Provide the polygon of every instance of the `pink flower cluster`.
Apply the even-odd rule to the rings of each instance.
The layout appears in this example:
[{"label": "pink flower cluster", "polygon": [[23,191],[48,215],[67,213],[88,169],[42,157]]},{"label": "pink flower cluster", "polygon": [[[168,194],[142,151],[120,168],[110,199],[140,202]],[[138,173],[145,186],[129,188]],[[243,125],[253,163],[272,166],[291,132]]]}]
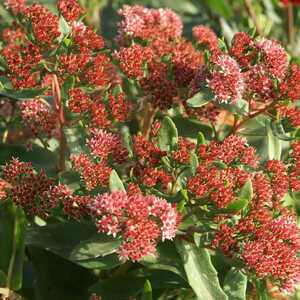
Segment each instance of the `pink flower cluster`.
[{"label": "pink flower cluster", "polygon": [[90,149],[91,153],[94,158],[107,159],[110,154],[112,158],[116,163],[122,164],[126,162],[128,158],[128,153],[126,149],[120,136],[103,130],[93,129],[91,132],[92,138],[86,142]]},{"label": "pink flower cluster", "polygon": [[47,105],[42,102],[40,98],[34,98],[36,99],[25,101],[20,101],[19,105],[21,112],[22,121],[24,124],[27,130],[35,136],[41,136],[46,135],[46,138],[50,139],[53,135],[53,131],[57,128],[57,117],[55,112],[51,111]]},{"label": "pink flower cluster", "polygon": [[99,231],[107,233],[109,235],[117,236],[117,234],[121,234],[124,240],[119,252],[119,257],[135,261],[140,259],[147,255],[151,255],[155,253],[155,247],[157,240],[173,239],[180,219],[180,213],[176,212],[176,207],[172,205],[165,200],[151,195],[143,196],[140,194],[129,196],[124,192],[116,191],[111,194],[105,194],[99,195],[92,199],[88,206],[90,207],[91,213],[97,219],[95,221]]},{"label": "pink flower cluster", "polygon": [[155,37],[158,31],[164,31],[166,36],[172,39],[181,36],[182,30],[182,23],[180,17],[169,9],[150,9],[140,6],[132,6],[125,5],[123,9],[119,10],[119,15],[124,19],[120,22],[119,35],[117,38],[120,44],[126,44],[127,36],[139,37],[143,39],[149,39]]},{"label": "pink flower cluster", "polygon": [[218,101],[228,103],[228,102],[235,103],[242,98],[242,95],[245,89],[245,85],[242,73],[237,62],[231,57],[225,54],[211,57],[211,60],[214,64],[213,70],[211,75],[212,79],[208,79],[208,84],[212,90],[215,94]]},{"label": "pink flower cluster", "polygon": [[5,5],[6,9],[12,9],[13,13],[16,14],[17,14],[24,11],[26,7],[26,0],[7,0],[4,3],[4,7]]}]

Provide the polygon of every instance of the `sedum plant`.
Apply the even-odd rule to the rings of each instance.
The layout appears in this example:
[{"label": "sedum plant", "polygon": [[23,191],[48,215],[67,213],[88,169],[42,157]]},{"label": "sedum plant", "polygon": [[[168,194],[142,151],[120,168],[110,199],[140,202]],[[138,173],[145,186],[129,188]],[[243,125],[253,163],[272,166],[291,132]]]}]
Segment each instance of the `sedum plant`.
[{"label": "sedum plant", "polygon": [[182,37],[183,26],[180,17],[169,9],[151,9],[140,6],[125,6],[121,9],[115,48],[108,46],[95,30],[84,24],[84,11],[76,0],[59,0],[56,15],[39,3],[28,5],[22,0],[5,0],[5,6],[14,17],[14,22],[2,32],[0,83],[1,124],[0,235],[0,280],[2,299],[257,299],[278,299],[292,294],[299,283],[300,274],[299,249],[299,230],[296,224],[296,213],[300,187],[299,97],[300,93],[300,70],[297,64],[289,62],[289,56],[279,42],[244,32],[236,34],[229,46],[209,28],[202,25],[193,27],[193,42]]}]

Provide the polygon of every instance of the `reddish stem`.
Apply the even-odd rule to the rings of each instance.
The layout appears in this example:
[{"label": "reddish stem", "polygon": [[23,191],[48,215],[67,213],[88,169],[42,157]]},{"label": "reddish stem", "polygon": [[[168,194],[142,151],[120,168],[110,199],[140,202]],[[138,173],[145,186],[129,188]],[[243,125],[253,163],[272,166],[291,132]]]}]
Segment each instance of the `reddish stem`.
[{"label": "reddish stem", "polygon": [[64,130],[65,120],[63,103],[61,97],[61,92],[58,81],[57,77],[54,73],[52,83],[52,87],[54,103],[59,119],[60,127],[59,125],[60,134],[59,145],[60,143],[59,150],[59,163],[60,171],[65,171],[66,169],[66,164],[65,159],[66,161],[67,142]]},{"label": "reddish stem", "polygon": [[175,237],[179,237],[178,238],[189,242],[195,244],[194,240],[193,239],[188,237],[185,235],[178,235]]},{"label": "reddish stem", "polygon": [[236,134],[240,127],[250,120],[256,117],[261,114],[265,114],[273,118],[273,117],[268,111],[274,104],[274,102],[271,102],[271,103],[262,109],[257,111],[258,112],[253,113],[248,115],[248,118],[245,119],[240,122],[237,121],[235,117],[235,122],[233,128],[229,134],[229,135],[234,134]]}]

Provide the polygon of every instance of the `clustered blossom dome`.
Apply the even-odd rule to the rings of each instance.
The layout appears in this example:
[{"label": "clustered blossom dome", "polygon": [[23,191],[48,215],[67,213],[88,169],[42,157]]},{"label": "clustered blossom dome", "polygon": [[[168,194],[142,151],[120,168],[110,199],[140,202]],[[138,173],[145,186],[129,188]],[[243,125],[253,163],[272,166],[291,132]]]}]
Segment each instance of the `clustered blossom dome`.
[{"label": "clustered blossom dome", "polygon": [[16,14],[24,11],[26,7],[26,0],[6,0],[4,3],[4,7],[5,5],[6,9],[12,9],[13,13]]},{"label": "clustered blossom dome", "polygon": [[121,44],[125,42],[125,44],[127,39],[126,36],[128,35],[145,39],[149,39],[155,37],[158,31],[163,31],[166,36],[171,39],[181,36],[182,32],[183,25],[179,16],[169,9],[149,9],[142,6],[132,6],[124,5],[124,7],[119,10],[119,14],[123,19],[120,23],[119,31],[119,35],[116,39]]},{"label": "clustered blossom dome", "polygon": [[116,191],[111,194],[101,194],[92,199],[88,206],[92,214],[97,219],[95,221],[99,231],[104,232],[115,237],[119,234],[123,235],[124,241],[119,252],[120,258],[130,259],[134,261],[138,260],[147,255],[156,253],[155,246],[157,240],[173,239],[180,220],[180,213],[176,211],[176,206],[172,205],[165,200],[152,195],[143,196],[140,194],[129,196],[124,192]]}]

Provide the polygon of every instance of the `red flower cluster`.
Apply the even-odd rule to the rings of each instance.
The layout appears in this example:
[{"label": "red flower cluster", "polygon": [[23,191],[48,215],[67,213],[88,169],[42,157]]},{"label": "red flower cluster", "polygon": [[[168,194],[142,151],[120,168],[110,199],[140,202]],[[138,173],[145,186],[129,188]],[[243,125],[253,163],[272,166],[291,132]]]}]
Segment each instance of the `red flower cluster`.
[{"label": "red flower cluster", "polygon": [[93,31],[91,27],[85,25],[81,22],[72,22],[72,37],[77,45],[82,48],[88,48],[96,50],[100,50],[104,47],[104,43],[105,43],[103,39]]},{"label": "red flower cluster", "polygon": [[31,24],[33,32],[35,36],[37,43],[50,43],[60,35],[58,24],[58,17],[50,12],[46,7],[35,2],[24,11],[24,16],[27,20],[26,21]]},{"label": "red flower cluster", "polygon": [[214,31],[211,29],[205,26],[201,25],[196,25],[198,26],[193,27],[193,35],[196,39],[198,44],[202,45],[207,46],[210,51],[214,53],[215,53],[219,52],[218,41],[218,39]]},{"label": "red flower cluster", "polygon": [[37,215],[43,218],[47,218],[52,213],[52,209],[62,204],[63,210],[66,214],[79,220],[86,214],[86,205],[90,200],[90,196],[74,196],[71,187],[59,184],[55,186],[54,179],[47,178],[46,173],[42,171],[38,173],[34,170],[30,163],[21,162],[17,159],[13,159],[11,163],[6,165],[5,166],[2,173],[5,179],[0,179],[0,190],[1,200],[10,199],[15,205],[22,206],[26,211],[29,214]]},{"label": "red flower cluster", "polygon": [[84,153],[82,153],[78,156],[72,156],[71,159],[74,164],[74,170],[79,171],[80,171],[81,175],[82,178],[85,183],[88,190],[90,190],[98,186],[108,186],[109,182],[109,177],[112,170],[109,166],[108,168],[106,161],[103,161],[99,163],[95,163],[91,161],[89,157]]},{"label": "red flower cluster", "polygon": [[[139,6],[132,7],[124,6],[124,9],[120,11],[120,15],[125,19],[120,23],[120,29],[118,38],[121,48],[115,55],[119,62],[120,66],[127,77],[137,80],[141,87],[145,95],[149,97],[154,106],[163,109],[169,109],[177,98],[182,96],[179,87],[186,87],[193,78],[196,72],[198,67],[204,63],[203,56],[201,52],[193,48],[192,44],[186,41],[181,35],[182,25],[178,16],[169,10],[165,10],[161,9],[157,10],[144,8]],[[135,43],[132,47],[128,41],[137,38],[147,41],[147,46],[145,47]]]},{"label": "red flower cluster", "polygon": [[274,219],[270,218],[260,225],[257,225],[251,217],[246,217],[239,220],[237,225],[231,226],[225,223],[220,224],[220,229],[216,231],[214,245],[221,248],[224,253],[228,256],[237,258],[243,261],[249,269],[255,273],[260,278],[271,277],[280,287],[284,292],[291,293],[299,282],[300,270],[300,262],[296,255],[300,248],[299,234],[300,232],[296,225],[295,221],[290,217],[283,216]]},{"label": "red flower cluster", "polygon": [[36,83],[38,73],[33,71],[41,60],[42,58],[39,49],[36,45],[31,42],[26,43],[28,44],[21,45],[12,43],[7,46],[3,49],[1,53],[6,60],[9,70],[10,79],[15,89],[21,89],[27,87],[33,87]]},{"label": "red flower cluster", "polygon": [[68,91],[71,97],[68,101],[69,108],[72,112],[84,114],[87,118],[87,122],[89,122],[96,127],[107,128],[111,126],[114,120],[118,120],[122,122],[130,120],[131,105],[129,101],[125,100],[125,93],[119,93],[116,97],[111,94],[106,98],[102,94],[88,95],[83,92],[81,88],[76,88]]},{"label": "red flower cluster", "polygon": [[252,177],[245,170],[241,170],[239,166],[243,165],[256,168],[258,163],[258,157],[255,153],[255,149],[247,146],[247,141],[241,137],[235,136],[230,136],[221,144],[219,144],[212,142],[207,146],[203,144],[198,146],[198,155],[200,163],[195,176],[188,179],[188,191],[198,198],[204,198],[208,197],[219,209],[226,206],[231,202],[237,200],[237,194],[240,188],[246,183],[247,179]]},{"label": "red flower cluster", "polygon": [[108,164],[111,160],[116,163],[121,164],[127,161],[128,153],[124,146],[120,136],[117,135],[104,130],[92,129],[91,132],[92,138],[87,141],[87,145],[91,153],[92,159],[86,154],[81,152],[79,156],[72,156],[71,158],[74,164],[74,170],[80,171],[82,179],[85,183],[88,190],[90,190],[98,186],[108,186],[109,182],[109,177],[112,170]]},{"label": "red flower cluster", "polygon": [[84,13],[84,12],[83,8],[80,7],[77,0],[61,0],[57,3],[57,7],[60,11],[64,17],[68,22],[76,21],[79,17],[80,15]]},{"label": "red flower cluster", "polygon": [[288,191],[289,185],[289,178],[287,172],[288,171],[286,166],[285,166],[283,162],[276,160],[269,160],[266,165],[264,169],[266,170],[271,180],[271,187],[273,192],[271,194],[273,193],[273,207],[276,211],[280,210],[280,201],[286,193]]},{"label": "red flower cluster", "polygon": [[141,186],[149,187],[153,187],[161,183],[163,189],[167,190],[168,186],[173,180],[172,176],[165,170],[161,164],[161,158],[167,154],[165,151],[161,151],[153,142],[147,139],[143,136],[135,136],[134,139],[133,151],[136,156],[136,163],[132,166],[133,170],[133,173]]},{"label": "red flower cluster", "polygon": [[191,142],[187,139],[185,139],[181,137],[179,137],[178,140],[178,150],[173,153],[173,158],[179,162],[182,163],[188,164],[190,163],[190,159],[191,151],[195,148],[196,144],[192,142]]},{"label": "red flower cluster", "polygon": [[129,196],[124,193],[116,190],[113,194],[101,194],[90,201],[89,206],[92,215],[96,217],[96,224],[99,231],[107,233],[109,235],[117,236],[117,234],[122,234],[124,241],[119,252],[119,257],[135,261],[140,259],[147,255],[151,255],[155,253],[155,246],[157,240],[173,239],[180,219],[180,213],[176,212],[176,207],[172,205],[165,200],[151,195],[143,196],[140,194]]},{"label": "red flower cluster", "polygon": [[8,182],[12,187],[7,193],[7,198],[11,199],[14,204],[26,208],[27,212],[31,214],[42,216],[46,216],[50,214],[52,208],[58,204],[56,198],[54,198],[49,201],[47,194],[49,190],[54,184],[53,180],[47,178],[45,172],[41,172],[36,175],[30,163],[21,162],[17,159],[13,159],[12,163],[8,164],[4,167],[3,172],[4,180]]}]

